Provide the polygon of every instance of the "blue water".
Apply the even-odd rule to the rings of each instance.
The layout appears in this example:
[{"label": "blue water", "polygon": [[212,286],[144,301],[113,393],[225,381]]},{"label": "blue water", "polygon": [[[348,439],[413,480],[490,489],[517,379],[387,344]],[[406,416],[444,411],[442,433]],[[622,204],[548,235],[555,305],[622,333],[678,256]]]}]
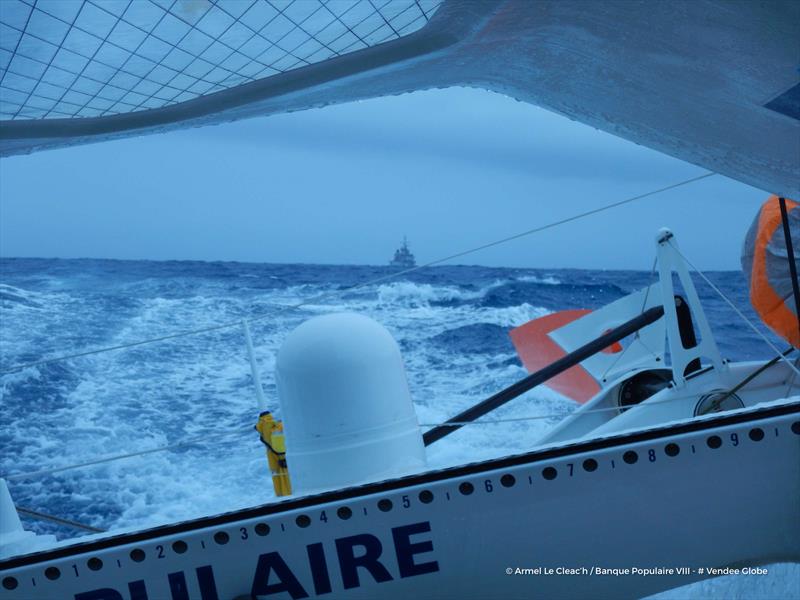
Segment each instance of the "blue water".
[{"label": "blue water", "polygon": [[[369,315],[384,324],[400,343],[417,412],[422,423],[438,423],[525,375],[508,337],[508,329],[549,312],[567,308],[597,308],[655,281],[648,272],[514,269],[465,266],[427,268],[395,280],[347,291],[348,287],[391,273],[386,267],[252,264],[222,262],[0,259],[0,370],[61,355],[250,319],[265,393],[275,409],[274,358],[283,338],[305,318],[333,311],[350,310]],[[9,481],[17,505],[62,516],[103,528],[140,527],[262,503],[273,497],[261,445],[254,432],[238,430],[252,425],[257,412],[242,331],[237,327],[29,368],[2,376],[0,423],[0,474],[7,476],[171,444],[199,435],[236,431],[228,437],[209,439],[206,444],[27,479]],[[461,430],[430,449],[432,466],[451,465],[524,450],[559,419],[489,425]],[[773,353],[707,285],[697,279],[697,288],[723,356],[733,360],[767,358]],[[495,412],[496,417],[567,414],[574,404],[543,386]],[[754,321],[740,272],[713,272],[707,276]],[[75,535],[74,530],[26,519],[25,527],[63,537]],[[310,302],[298,310],[290,307],[302,301]]]}]

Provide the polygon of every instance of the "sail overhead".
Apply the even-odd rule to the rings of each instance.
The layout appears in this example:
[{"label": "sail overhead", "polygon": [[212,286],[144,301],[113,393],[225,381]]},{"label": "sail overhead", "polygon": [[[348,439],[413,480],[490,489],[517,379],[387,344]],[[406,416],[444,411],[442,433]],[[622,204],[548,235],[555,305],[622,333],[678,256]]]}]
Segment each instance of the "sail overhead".
[{"label": "sail overhead", "polygon": [[472,86],[504,93],[774,193],[800,197],[800,35],[800,4],[789,0],[761,3],[721,0],[651,2],[560,0],[224,0],[138,0],[134,2],[93,0],[1,0],[0,11],[0,156],[296,110],[435,87]]},{"label": "sail overhead", "polygon": [[405,36],[425,25],[442,0],[394,0],[390,2],[329,2],[321,0],[282,2],[240,0],[214,3],[208,0],[109,2],[101,0],[40,2],[25,0],[4,0],[0,6],[5,72],[0,83],[0,113],[3,119],[50,119],[106,116],[152,109],[158,109],[283,73]]}]

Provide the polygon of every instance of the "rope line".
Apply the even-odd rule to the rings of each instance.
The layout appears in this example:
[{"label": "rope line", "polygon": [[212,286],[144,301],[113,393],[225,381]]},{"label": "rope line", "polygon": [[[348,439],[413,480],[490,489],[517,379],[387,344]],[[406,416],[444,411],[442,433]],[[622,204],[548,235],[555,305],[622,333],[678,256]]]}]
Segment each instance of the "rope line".
[{"label": "rope line", "polygon": [[[331,297],[339,296],[363,287],[380,283],[458,258],[578,220],[649,197],[699,181],[715,175],[712,171],[654,190],[615,202],[537,227],[431,261],[418,266],[392,273],[350,286],[322,293],[296,304],[278,308],[278,314],[290,310],[295,310]],[[112,346],[98,348],[17,365],[1,370],[0,375],[10,374],[29,368],[132,347],[242,326],[240,320],[213,326]],[[275,315],[272,313],[249,318],[250,321],[258,321]]]},{"label": "rope line", "polygon": [[[621,406],[614,406],[601,408],[582,410],[579,408],[566,413],[559,413],[499,419],[482,419],[478,421],[456,422],[447,421],[442,423],[420,423],[420,426],[425,426],[436,427],[442,425],[466,425],[489,424],[497,424],[549,419],[561,417],[565,418],[578,413],[582,415],[586,414],[612,412],[621,410]],[[677,397],[663,400],[648,402],[646,400],[639,404],[627,407],[626,410],[637,408],[643,408],[664,405],[677,402],[688,401],[688,397]],[[746,380],[745,384],[750,382]]]},{"label": "rope line", "polygon": [[191,446],[198,445],[210,440],[228,436],[247,431],[253,431],[253,427],[249,426],[212,435],[205,435],[201,437],[191,438],[175,444],[166,445],[139,451],[117,455],[109,456],[97,459],[91,461],[25,473],[0,476],[8,481],[28,479],[57,473],[69,470],[106,463],[129,458]]},{"label": "rope line", "polygon": [[175,333],[159,337],[85,351],[78,353],[60,356],[28,363],[17,365],[5,370],[0,371],[0,375],[8,374],[20,371],[27,368],[39,366],[51,363],[59,362],[81,357],[103,353],[178,338],[229,328],[237,325],[241,325],[241,321],[237,321],[201,329]]},{"label": "rope line", "polygon": [[783,360],[796,374],[800,375],[800,371],[774,343],[766,337],[746,315],[701,271],[670,241],[667,242],[700,277],[721,297],[754,332],[774,350],[776,356]]}]

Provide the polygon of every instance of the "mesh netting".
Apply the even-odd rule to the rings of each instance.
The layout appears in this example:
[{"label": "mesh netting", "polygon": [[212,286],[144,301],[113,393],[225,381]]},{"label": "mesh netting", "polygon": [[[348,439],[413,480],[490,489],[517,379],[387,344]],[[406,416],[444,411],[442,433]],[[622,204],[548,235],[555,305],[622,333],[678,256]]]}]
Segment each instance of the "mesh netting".
[{"label": "mesh netting", "polygon": [[424,26],[443,0],[0,0],[0,120],[94,117],[159,108],[302,67],[407,35]]}]

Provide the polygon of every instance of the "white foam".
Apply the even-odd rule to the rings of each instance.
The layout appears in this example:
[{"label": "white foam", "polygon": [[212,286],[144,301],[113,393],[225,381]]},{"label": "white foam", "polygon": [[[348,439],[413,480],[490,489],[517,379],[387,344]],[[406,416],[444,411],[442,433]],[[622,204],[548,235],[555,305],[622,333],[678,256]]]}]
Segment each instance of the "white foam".
[{"label": "white foam", "polygon": [[480,293],[468,293],[453,287],[414,283],[409,281],[399,281],[381,285],[377,289],[379,306],[412,307],[427,306],[433,301],[441,302],[459,300],[469,300],[479,297]]},{"label": "white foam", "polygon": [[548,276],[542,277],[534,275],[524,275],[516,278],[517,281],[551,285],[559,285],[563,282],[552,276]]},{"label": "white foam", "polygon": [[[508,281],[497,281],[472,292],[452,286],[399,282],[352,291],[343,298],[323,299],[297,310],[284,310],[287,305],[337,289],[334,285],[299,285],[242,297],[209,288],[191,297],[141,299],[130,315],[109,315],[62,292],[14,293],[43,305],[40,318],[32,319],[21,310],[12,314],[9,330],[18,336],[4,340],[12,357],[26,353],[53,354],[76,349],[71,341],[77,330],[99,321],[112,332],[102,343],[112,345],[238,320],[252,314],[272,316],[251,323],[261,375],[268,399],[275,408],[274,356],[286,334],[311,314],[345,310],[363,312],[387,326],[401,345],[420,423],[439,423],[527,374],[521,366],[508,362],[513,353],[497,355],[453,353],[430,340],[442,332],[479,323],[511,328],[549,312],[526,301],[510,307],[485,307],[468,304]],[[242,332],[237,328],[71,361],[66,366],[76,379],[62,382],[62,404],[43,410],[34,404],[8,420],[12,439],[25,441],[12,457],[1,458],[4,473],[31,471],[170,444],[208,432],[223,432],[254,424],[257,413]],[[12,482],[36,508],[47,509],[55,493],[72,494],[70,506],[85,506],[84,513],[64,515],[107,528],[146,527],[259,504],[274,498],[263,449],[256,433],[245,432],[179,451],[153,454],[60,474],[52,478]],[[434,469],[526,451],[554,422],[535,420],[502,424],[485,424],[466,427],[430,448],[429,461]],[[800,576],[797,565],[772,567],[770,575],[752,580],[729,578],[703,582],[654,597],[660,600],[735,598],[771,599],[798,597],[790,584]],[[496,419],[569,412],[574,405],[558,394],[541,386],[486,417]],[[3,377],[0,398],[5,406],[10,388],[42,378],[42,370],[34,368]],[[557,285],[556,278],[524,276],[517,280]]]}]

